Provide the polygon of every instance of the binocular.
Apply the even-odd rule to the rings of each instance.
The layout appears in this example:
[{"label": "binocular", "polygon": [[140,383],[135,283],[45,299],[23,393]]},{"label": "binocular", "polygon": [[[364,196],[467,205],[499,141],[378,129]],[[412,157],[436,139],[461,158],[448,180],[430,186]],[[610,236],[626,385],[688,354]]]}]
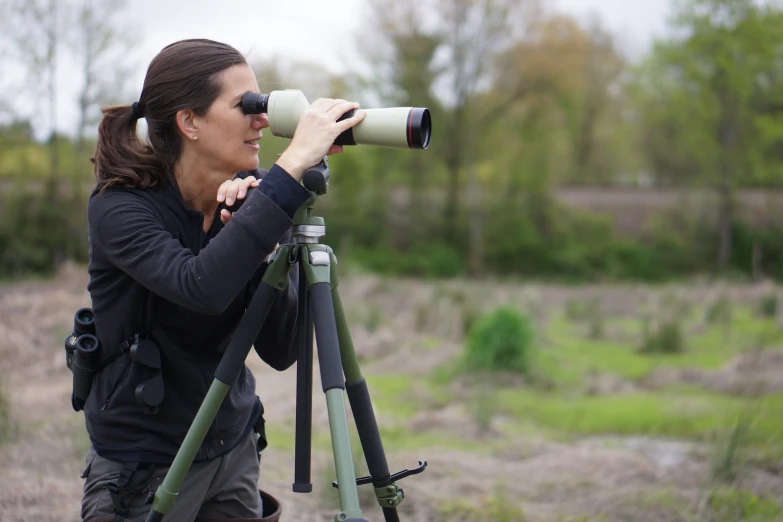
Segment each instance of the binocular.
[{"label": "binocular", "polygon": [[[342,133],[335,141],[334,145],[371,145],[395,148],[428,149],[431,135],[431,118],[429,109],[418,107],[395,107],[389,108],[363,109],[366,115],[361,122]],[[241,101],[242,111],[246,114],[254,114],[267,113],[270,132],[277,137],[293,138],[301,113],[308,108],[310,104],[302,91],[293,89],[285,89],[264,94],[248,92],[244,94]],[[351,110],[341,116],[337,122],[352,117],[355,111]]]},{"label": "binocular", "polygon": [[98,368],[100,343],[95,333],[94,316],[91,308],[82,308],[76,311],[72,333],[65,339],[66,365],[73,373],[73,388],[72,405],[77,412],[83,408],[92,387],[93,377]]}]

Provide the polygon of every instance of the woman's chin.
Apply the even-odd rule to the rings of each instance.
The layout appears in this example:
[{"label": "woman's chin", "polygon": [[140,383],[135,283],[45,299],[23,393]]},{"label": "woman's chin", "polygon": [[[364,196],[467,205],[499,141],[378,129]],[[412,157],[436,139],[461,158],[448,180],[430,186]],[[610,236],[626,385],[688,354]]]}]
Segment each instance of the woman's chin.
[{"label": "woman's chin", "polygon": [[240,172],[244,171],[257,169],[260,163],[258,156],[253,156],[243,161],[236,166],[239,168],[233,169]]}]

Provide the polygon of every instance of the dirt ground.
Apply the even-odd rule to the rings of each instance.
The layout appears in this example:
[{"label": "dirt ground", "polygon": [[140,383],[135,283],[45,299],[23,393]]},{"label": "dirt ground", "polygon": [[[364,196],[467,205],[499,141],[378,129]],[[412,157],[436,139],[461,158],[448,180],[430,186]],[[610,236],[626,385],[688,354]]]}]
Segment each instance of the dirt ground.
[{"label": "dirt ground", "polygon": [[[406,493],[400,518],[411,522],[444,520],[443,505],[489,506],[500,485],[512,505],[520,504],[525,514],[506,519],[531,522],[604,521],[661,522],[691,520],[671,509],[671,504],[694,507],[705,500],[707,464],[693,457],[692,448],[684,442],[633,438],[620,441],[598,438],[562,443],[521,435],[507,440],[500,450],[477,453],[436,447],[387,454],[392,470],[415,467],[419,458],[429,461],[425,473],[401,481]],[[0,446],[0,522],[70,522],[79,520],[83,460],[87,445],[81,415],[71,411],[69,400],[71,374],[64,365],[63,339],[69,331],[75,309],[89,305],[83,268],[66,266],[54,281],[28,282],[0,287],[0,378],[19,432],[11,443]],[[341,294],[346,305],[365,374],[388,371],[418,375],[453,356],[458,348],[459,324],[447,318],[448,302],[468,298],[479,308],[490,303],[544,301],[549,305],[562,305],[570,298],[602,297],[606,307],[628,312],[629,302],[637,302],[643,290],[630,287],[600,292],[597,287],[516,289],[500,284],[494,287],[434,287],[412,282],[386,282],[367,276],[341,280]],[[328,485],[331,454],[315,452],[313,456],[313,480],[319,482],[310,496],[292,493],[294,453],[275,447],[274,440],[263,456],[260,486],[283,500],[285,521],[331,521],[339,504]],[[267,367],[251,354],[248,363],[258,380],[258,392],[265,405],[267,425],[292,426],[294,417],[296,370],[279,373]],[[473,418],[456,404],[416,416],[410,423],[411,433],[458,431],[479,438]],[[721,371],[731,386],[743,385],[742,375],[766,375],[765,386],[778,387],[783,373],[783,360],[777,354],[764,361],[737,361]],[[769,471],[752,470],[743,477],[743,487],[783,499],[783,477]],[[329,429],[316,370],[314,386],[314,423],[317,429]],[[731,290],[741,297],[760,295],[769,289],[756,287]],[[661,373],[649,385],[661,385],[684,376]],[[363,514],[370,520],[381,520],[380,510],[369,502]],[[436,346],[420,347],[422,339],[431,339],[435,334],[440,341]],[[380,424],[385,423],[384,412],[377,412]],[[656,502],[664,496],[675,501]],[[468,520],[455,515],[447,520]]]}]

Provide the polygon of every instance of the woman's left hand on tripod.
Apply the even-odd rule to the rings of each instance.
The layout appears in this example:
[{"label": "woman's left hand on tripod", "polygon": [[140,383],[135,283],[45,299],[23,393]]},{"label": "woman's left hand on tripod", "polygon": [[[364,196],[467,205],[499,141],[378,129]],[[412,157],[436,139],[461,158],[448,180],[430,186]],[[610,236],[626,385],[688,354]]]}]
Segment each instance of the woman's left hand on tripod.
[{"label": "woman's left hand on tripod", "polygon": [[[224,202],[228,206],[233,205],[237,200],[244,199],[247,194],[248,188],[253,187],[258,187],[261,180],[257,179],[252,175],[242,179],[236,179],[228,180],[219,186],[216,200],[220,203]],[[225,226],[230,221],[233,215],[229,210],[223,209],[220,214],[220,218]]]}]

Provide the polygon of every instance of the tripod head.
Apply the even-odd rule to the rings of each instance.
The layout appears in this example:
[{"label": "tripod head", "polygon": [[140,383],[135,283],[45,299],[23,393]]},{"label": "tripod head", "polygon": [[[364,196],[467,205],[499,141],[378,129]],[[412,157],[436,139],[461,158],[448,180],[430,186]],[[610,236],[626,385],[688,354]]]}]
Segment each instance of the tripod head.
[{"label": "tripod head", "polygon": [[310,198],[297,212],[294,217],[293,238],[295,244],[313,244],[318,243],[320,238],[325,235],[325,223],[323,218],[319,216],[311,216],[311,210],[318,198],[328,192],[330,173],[326,155],[318,164],[305,171],[302,180],[302,184],[311,194]]}]

